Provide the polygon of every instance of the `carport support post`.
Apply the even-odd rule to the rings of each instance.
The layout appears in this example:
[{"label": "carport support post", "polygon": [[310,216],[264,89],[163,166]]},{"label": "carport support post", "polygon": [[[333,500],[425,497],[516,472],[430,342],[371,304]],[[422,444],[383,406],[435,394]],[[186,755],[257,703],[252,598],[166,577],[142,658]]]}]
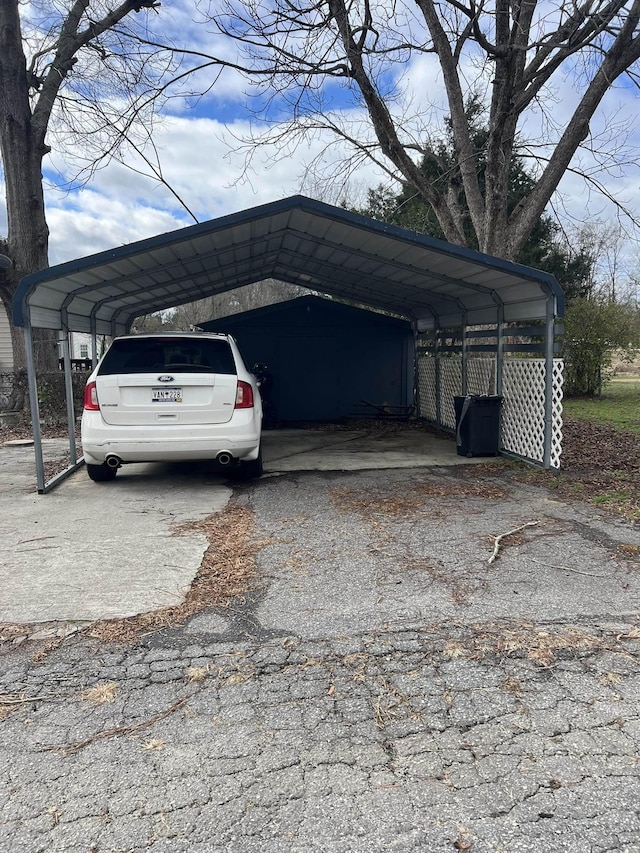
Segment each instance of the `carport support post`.
[{"label": "carport support post", "polygon": [[440,328],[438,324],[433,332],[435,332],[434,352],[435,370],[435,386],[436,422],[438,426],[442,426],[441,413],[442,410],[441,401],[442,396],[441,391],[441,366],[440,351],[441,347]]},{"label": "carport support post", "polygon": [[34,445],[36,472],[37,490],[39,494],[44,494],[44,468],[38,399],[38,394],[33,351],[33,341],[30,323],[28,319],[24,326],[25,352],[27,371],[28,388]]},{"label": "carport support post", "polygon": [[412,334],[412,358],[407,358],[407,371],[408,377],[407,384],[407,388],[412,386],[413,396],[411,402],[414,407],[413,411],[416,417],[421,417],[421,409],[419,371],[419,362],[418,349],[419,333],[417,320],[415,318],[411,320]]},{"label": "carport support post", "polygon": [[92,313],[91,320],[91,348],[92,346],[91,355],[92,369],[95,369],[97,362],[97,334],[95,321],[95,317]]},{"label": "carport support post", "polygon": [[468,353],[467,324],[465,320],[462,326],[461,332],[462,338],[461,348],[462,354],[462,369],[461,382],[462,386],[461,390],[462,396],[467,396],[468,380],[468,363],[467,365]]},{"label": "carport support post", "polygon": [[65,391],[69,442],[70,464],[75,465],[77,461],[75,434],[75,416],[73,396],[73,385],[71,369],[70,344],[70,338],[68,330],[64,328],[62,341],[64,370],[65,378]]},{"label": "carport support post", "polygon": [[504,312],[502,304],[498,310],[498,319],[496,331],[496,371],[495,375],[496,389],[496,394],[502,397],[503,385],[504,351]]}]

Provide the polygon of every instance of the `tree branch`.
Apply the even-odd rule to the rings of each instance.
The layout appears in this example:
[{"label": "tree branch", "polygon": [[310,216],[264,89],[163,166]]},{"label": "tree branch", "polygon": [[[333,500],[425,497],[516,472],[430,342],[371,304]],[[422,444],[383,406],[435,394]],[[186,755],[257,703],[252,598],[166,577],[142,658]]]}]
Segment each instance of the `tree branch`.
[{"label": "tree branch", "polygon": [[527,528],[539,525],[539,520],[534,522],[528,522],[507,532],[494,537],[494,546],[493,551],[487,562],[491,564],[498,558],[501,544],[504,539]]}]

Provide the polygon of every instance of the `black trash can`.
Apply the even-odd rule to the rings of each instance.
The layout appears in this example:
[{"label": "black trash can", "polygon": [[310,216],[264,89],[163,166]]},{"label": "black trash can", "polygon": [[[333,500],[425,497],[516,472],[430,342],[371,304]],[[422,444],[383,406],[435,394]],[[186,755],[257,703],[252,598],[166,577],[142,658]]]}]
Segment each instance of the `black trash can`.
[{"label": "black trash can", "polygon": [[500,410],[502,397],[498,395],[469,395],[454,397],[454,402],[456,421],[456,432],[457,454],[469,457],[497,455],[499,450],[500,430]]}]

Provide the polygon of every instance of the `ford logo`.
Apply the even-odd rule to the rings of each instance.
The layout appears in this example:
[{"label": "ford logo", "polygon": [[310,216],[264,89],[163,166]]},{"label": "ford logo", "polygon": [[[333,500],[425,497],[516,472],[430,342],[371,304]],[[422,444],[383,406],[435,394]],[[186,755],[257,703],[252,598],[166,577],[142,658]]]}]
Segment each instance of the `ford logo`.
[{"label": "ford logo", "polygon": [[157,378],[159,382],[170,382],[174,381],[174,377],[170,375],[161,375]]}]

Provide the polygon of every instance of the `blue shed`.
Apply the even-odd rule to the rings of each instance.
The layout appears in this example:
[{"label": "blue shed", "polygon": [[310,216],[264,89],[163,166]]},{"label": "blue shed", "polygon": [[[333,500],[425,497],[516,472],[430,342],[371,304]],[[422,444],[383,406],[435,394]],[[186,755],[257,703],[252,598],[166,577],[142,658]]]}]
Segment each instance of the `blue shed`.
[{"label": "blue shed", "polygon": [[276,419],[282,422],[317,421],[334,421],[366,411],[363,402],[404,408],[413,404],[414,340],[410,322],[315,296],[305,296],[277,304],[199,324],[202,329],[228,332],[235,337],[248,367],[256,363],[265,363],[274,379],[271,395]]}]

